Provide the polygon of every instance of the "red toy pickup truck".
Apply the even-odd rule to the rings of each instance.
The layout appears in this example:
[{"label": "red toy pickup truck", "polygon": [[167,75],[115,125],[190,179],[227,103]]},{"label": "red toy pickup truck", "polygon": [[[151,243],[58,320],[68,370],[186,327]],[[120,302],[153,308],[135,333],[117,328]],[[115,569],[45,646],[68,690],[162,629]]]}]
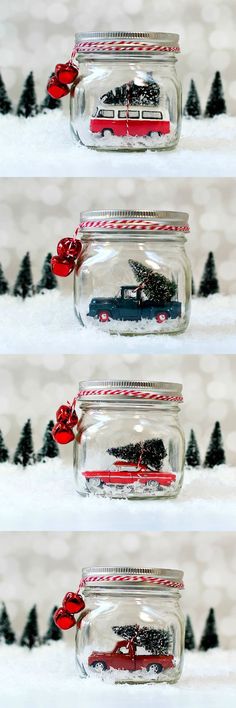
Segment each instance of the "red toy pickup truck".
[{"label": "red toy pickup truck", "polygon": [[123,640],[117,642],[114,648],[111,652],[98,652],[94,651],[88,658],[88,665],[94,668],[97,672],[101,672],[110,669],[133,671],[144,670],[157,673],[160,673],[164,670],[174,668],[174,655],[137,654],[135,644],[131,641]]},{"label": "red toy pickup truck", "polygon": [[105,484],[124,485],[128,485],[137,482],[145,485],[152,486],[156,485],[157,488],[168,487],[176,480],[176,475],[171,472],[152,470],[145,466],[130,462],[121,461],[117,460],[108,470],[94,470],[82,472],[90,488],[102,486]]}]

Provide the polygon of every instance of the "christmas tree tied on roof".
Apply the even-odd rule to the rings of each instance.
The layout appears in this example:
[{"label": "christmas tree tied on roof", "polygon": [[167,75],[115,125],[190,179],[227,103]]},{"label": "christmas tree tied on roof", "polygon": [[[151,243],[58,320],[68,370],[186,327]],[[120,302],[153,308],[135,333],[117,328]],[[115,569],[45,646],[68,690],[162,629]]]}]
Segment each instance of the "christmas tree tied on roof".
[{"label": "christmas tree tied on roof", "polygon": [[150,470],[158,471],[162,469],[163,461],[167,454],[163,441],[157,438],[158,439],[152,439],[120,447],[108,448],[107,453],[122,460],[134,463],[140,466],[144,466]]},{"label": "christmas tree tied on roof", "polygon": [[3,643],[8,645],[12,645],[15,641],[15,635],[12,629],[11,625],[5,604],[3,602],[2,605],[0,612],[0,644]]},{"label": "christmas tree tied on roof", "polygon": [[199,647],[199,651],[207,651],[211,649],[215,648],[219,646],[219,640],[216,625],[215,613],[213,607],[209,611],[204,628]]},{"label": "christmas tree tied on roof", "polygon": [[104,104],[130,106],[158,106],[160,102],[161,93],[159,84],[153,78],[152,72],[148,72],[147,74],[143,74],[143,73],[134,80],[128,82],[109,91],[101,96],[101,100]]},{"label": "christmas tree tied on roof", "polygon": [[129,264],[133,272],[135,277],[139,284],[138,289],[141,289],[148,301],[151,301],[160,306],[167,304],[173,299],[177,291],[177,284],[162,274],[136,261],[129,259]]},{"label": "christmas tree tied on roof", "polygon": [[171,632],[167,629],[154,629],[145,626],[141,628],[138,624],[133,625],[113,626],[112,629],[114,633],[123,638],[129,643],[131,643],[136,647],[142,647],[149,653],[153,655],[168,655],[170,649],[171,637]]},{"label": "christmas tree tied on roof", "polygon": [[206,454],[204,462],[204,468],[213,468],[218,465],[225,464],[226,461],[224,448],[223,443],[221,428],[219,421],[217,421],[212,432],[209,444]]}]

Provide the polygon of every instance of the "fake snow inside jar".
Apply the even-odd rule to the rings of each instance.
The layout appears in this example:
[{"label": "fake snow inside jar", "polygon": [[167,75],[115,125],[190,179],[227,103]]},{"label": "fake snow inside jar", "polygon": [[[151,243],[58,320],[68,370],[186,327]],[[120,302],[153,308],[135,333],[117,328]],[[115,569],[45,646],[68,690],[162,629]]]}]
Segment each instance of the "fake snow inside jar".
[{"label": "fake snow inside jar", "polygon": [[77,490],[80,495],[128,499],[146,499],[173,498],[178,494],[182,485],[185,447],[183,432],[179,422],[179,405],[182,401],[182,384],[156,382],[110,381],[88,381],[81,383],[77,397],[80,407],[78,431],[75,435],[74,450],[74,470]]},{"label": "fake snow inside jar", "polygon": [[[52,258],[52,268],[56,275],[69,275],[74,269],[74,297],[75,311],[81,325],[87,328],[121,335],[177,334],[182,333],[187,328],[190,318],[191,296],[191,268],[185,249],[186,235],[189,231],[188,214],[180,212],[168,212],[113,210],[109,211],[85,212],[81,214],[81,222],[75,231],[74,239],[62,239],[57,246],[58,254],[62,253],[59,246],[65,241],[69,243],[64,259],[57,255]],[[71,249],[79,254],[73,260]]]},{"label": "fake snow inside jar", "polygon": [[181,122],[181,86],[176,73],[176,63],[179,50],[179,35],[163,33],[128,33],[112,32],[104,33],[76,34],[72,60],[79,69],[78,79],[71,87],[71,127],[75,136],[83,145],[100,150],[162,150],[174,148],[179,141]]},{"label": "fake snow inside jar", "polygon": [[[183,571],[154,568],[150,569],[118,567],[95,567],[84,569],[77,594],[68,592],[63,601],[63,607],[58,609],[54,617],[56,624],[62,628],[69,628],[77,623],[76,642],[76,656],[80,677],[96,677],[116,683],[175,683],[180,677],[182,671],[184,643],[184,619],[180,604],[180,597],[183,586]],[[74,614],[79,612],[75,605],[81,606],[81,600],[83,608],[76,623]],[[66,609],[67,605],[71,610],[71,616]]]}]

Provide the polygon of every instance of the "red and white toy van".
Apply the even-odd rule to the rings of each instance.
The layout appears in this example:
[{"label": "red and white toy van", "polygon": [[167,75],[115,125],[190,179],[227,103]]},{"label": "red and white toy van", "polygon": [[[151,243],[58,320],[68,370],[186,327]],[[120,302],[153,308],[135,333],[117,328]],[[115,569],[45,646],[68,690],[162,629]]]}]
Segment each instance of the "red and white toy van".
[{"label": "red and white toy van", "polygon": [[94,470],[82,472],[85,478],[87,483],[90,488],[101,487],[106,484],[123,485],[129,485],[135,483],[140,483],[144,485],[151,486],[155,485],[160,489],[163,487],[168,487],[176,481],[176,475],[171,472],[161,471],[153,471],[143,465],[139,465],[135,463],[122,461],[117,460],[108,470]]},{"label": "red and white toy van", "polygon": [[103,104],[97,107],[90,121],[90,131],[94,134],[98,134],[102,136],[134,136],[143,137],[152,136],[154,133],[160,136],[165,135],[170,133],[170,121],[168,109],[164,106],[139,106],[105,105]]}]

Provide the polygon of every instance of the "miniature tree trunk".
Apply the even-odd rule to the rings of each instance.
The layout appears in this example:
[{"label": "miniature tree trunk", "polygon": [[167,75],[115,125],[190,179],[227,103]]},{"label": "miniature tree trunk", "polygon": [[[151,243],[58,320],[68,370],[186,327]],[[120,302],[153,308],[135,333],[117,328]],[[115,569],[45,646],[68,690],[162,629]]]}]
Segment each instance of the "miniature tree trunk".
[{"label": "miniature tree trunk", "polygon": [[209,444],[206,454],[204,462],[204,467],[209,468],[213,468],[214,466],[224,464],[226,460],[221,431],[220,423],[217,421],[212,432]]},{"label": "miniature tree trunk", "polygon": [[191,621],[189,616],[188,615],[186,619],[185,638],[185,649],[189,650],[191,651],[195,649],[195,639]]},{"label": "miniature tree trunk", "polygon": [[159,439],[146,440],[146,441],[119,447],[111,448],[106,451],[110,454],[119,459],[137,464],[144,465],[150,469],[161,469],[164,457],[166,457],[167,453],[163,441]]},{"label": "miniature tree trunk", "polygon": [[189,91],[187,99],[184,110],[184,115],[188,117],[199,118],[201,115],[201,107],[199,98],[197,90],[195,84],[193,80],[191,80],[190,85]]},{"label": "miniature tree trunk", "polygon": [[202,637],[200,642],[199,651],[206,651],[210,649],[215,648],[219,646],[219,640],[216,627],[216,622],[215,617],[214,610],[215,609],[211,608],[207,617]]},{"label": "miniature tree trunk", "polygon": [[1,264],[0,265],[0,295],[3,295],[9,292],[9,287],[6,278],[5,278]]},{"label": "miniature tree trunk", "polygon": [[16,465],[21,465],[24,467],[31,465],[35,463],[35,457],[34,453],[32,435],[31,422],[29,419],[24,426],[22,430],[19,442],[12,462]]},{"label": "miniature tree trunk", "polygon": [[0,75],[0,114],[6,115],[7,114],[12,112],[12,105],[7,93],[1,74]]},{"label": "miniature tree trunk", "polygon": [[221,72],[217,71],[211,86],[209,97],[206,105],[205,114],[205,118],[212,118],[217,115],[224,114],[226,113],[226,105],[224,97],[222,82],[220,73]]},{"label": "miniature tree trunk", "polygon": [[191,428],[189,440],[186,452],[186,465],[190,467],[199,467],[201,463],[199,450],[196,438],[193,430]]},{"label": "miniature tree trunk", "polygon": [[207,297],[211,294],[219,293],[219,285],[216,270],[213,252],[209,252],[204,268],[203,274],[201,280],[199,289],[198,294],[199,297]]},{"label": "miniature tree trunk", "polygon": [[48,424],[45,431],[43,445],[37,455],[37,461],[46,461],[47,457],[52,459],[59,456],[59,448],[56,442],[52,436],[52,430],[54,426],[54,421],[50,420]]},{"label": "miniature tree trunk", "polygon": [[9,453],[7,448],[4,442],[1,430],[0,431],[0,463],[3,463],[9,460]]},{"label": "miniature tree trunk", "polygon": [[8,614],[6,608],[5,604],[3,603],[1,612],[0,617],[0,644],[4,643],[8,645],[15,643],[15,635],[12,629]]},{"label": "miniature tree trunk", "polygon": [[48,624],[48,628],[43,638],[42,643],[44,644],[48,644],[53,641],[58,641],[62,639],[63,638],[63,634],[59,627],[55,624],[53,617],[55,613],[58,608],[55,606],[52,610],[50,614]]},{"label": "miniature tree trunk", "polygon": [[133,81],[126,83],[111,90],[101,96],[101,100],[106,104],[134,106],[134,105],[147,106],[156,106],[159,104],[160,96],[160,87],[154,80],[150,73],[146,75],[146,82],[144,79],[143,85],[138,85]]},{"label": "miniature tree trunk", "polygon": [[23,300],[27,297],[31,297],[35,292],[32,278],[30,256],[28,252],[27,252],[23,259],[21,263],[20,268],[15,284],[13,291],[13,294],[15,297],[20,296]]},{"label": "miniature tree trunk", "polygon": [[31,72],[26,79],[17,109],[17,116],[21,116],[26,118],[34,116],[38,113],[38,109],[37,105],[35,89],[34,82],[33,72]]},{"label": "miniature tree trunk", "polygon": [[20,642],[20,646],[27,647],[31,649],[36,646],[39,646],[40,642],[39,636],[38,627],[37,611],[36,606],[33,606],[29,613],[26,624],[24,628]]},{"label": "miniature tree trunk", "polygon": [[122,626],[113,626],[112,628],[115,633],[128,641],[132,641],[135,646],[143,647],[148,652],[154,655],[167,655],[169,651],[170,641],[170,634],[169,630],[161,629],[156,630],[148,627],[140,627],[137,625],[126,625]]},{"label": "miniature tree trunk", "polygon": [[58,287],[58,282],[56,277],[53,273],[51,267],[51,262],[52,254],[50,253],[49,252],[45,258],[42,269],[42,273],[41,278],[36,288],[37,293],[38,292],[42,292],[46,290],[50,290],[54,289]]},{"label": "miniature tree trunk", "polygon": [[140,287],[145,294],[148,300],[153,302],[157,305],[164,305],[170,302],[176,293],[177,289],[177,286],[175,282],[170,280],[162,274],[158,273],[138,262],[131,259],[129,259],[129,264],[132,269],[136,279],[140,286]]}]

